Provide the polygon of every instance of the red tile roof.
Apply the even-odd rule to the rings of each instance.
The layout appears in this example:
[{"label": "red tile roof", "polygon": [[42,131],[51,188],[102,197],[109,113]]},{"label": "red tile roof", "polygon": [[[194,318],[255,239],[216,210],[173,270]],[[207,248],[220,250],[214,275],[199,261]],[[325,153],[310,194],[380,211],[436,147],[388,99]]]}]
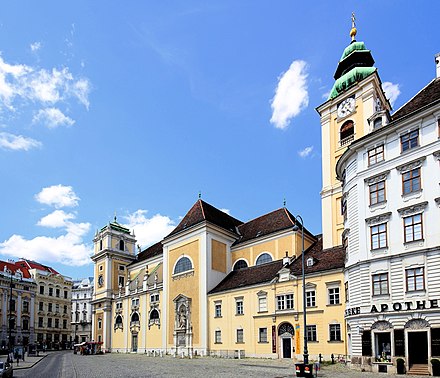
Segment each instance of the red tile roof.
[{"label": "red tile roof", "polygon": [[18,269],[22,272],[23,278],[31,278],[31,276],[27,268],[20,265],[14,262],[10,262],[2,261],[0,259],[0,270],[1,272],[5,272],[5,266],[8,273],[8,275],[11,271],[14,275]]},{"label": "red tile roof", "polygon": [[36,269],[42,271],[49,272],[55,274],[59,274],[56,270],[50,267],[31,260],[23,259],[16,262],[16,264],[17,264],[28,269]]}]

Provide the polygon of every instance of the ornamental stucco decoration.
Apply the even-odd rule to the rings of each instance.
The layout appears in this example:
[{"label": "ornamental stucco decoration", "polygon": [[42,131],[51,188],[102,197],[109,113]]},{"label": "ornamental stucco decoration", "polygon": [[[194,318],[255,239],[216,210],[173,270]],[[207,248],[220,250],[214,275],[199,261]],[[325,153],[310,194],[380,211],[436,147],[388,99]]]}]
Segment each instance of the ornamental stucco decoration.
[{"label": "ornamental stucco decoration", "polygon": [[438,197],[434,199],[437,205],[440,206],[440,197]]},{"label": "ornamental stucco decoration", "polygon": [[375,330],[382,331],[392,329],[392,325],[387,321],[382,320],[374,323],[371,327],[372,331],[373,329]]},{"label": "ornamental stucco decoration", "polygon": [[438,160],[440,160],[440,149],[439,151],[435,151],[433,154],[434,157]]},{"label": "ornamental stucco decoration", "polygon": [[410,162],[396,167],[397,170],[401,173],[417,168],[421,167],[422,164],[426,158],[425,156],[424,156]]},{"label": "ornamental stucco decoration", "polygon": [[430,326],[428,322],[424,319],[420,319],[422,318],[418,319],[413,319],[409,321],[405,324],[405,329],[409,329],[413,330],[420,329],[429,328]]},{"label": "ornamental stucco decoration", "polygon": [[397,210],[400,215],[403,216],[411,215],[413,214],[422,212],[426,207],[428,205],[428,201],[426,201],[421,203],[410,206],[403,208]]},{"label": "ornamental stucco decoration", "polygon": [[365,220],[368,225],[372,225],[386,222],[387,221],[390,219],[392,213],[391,212],[387,212],[387,213],[382,214],[368,218]]},{"label": "ornamental stucco decoration", "polygon": [[342,234],[342,239],[344,239],[349,236],[350,232],[350,228],[345,228]]},{"label": "ornamental stucco decoration", "polygon": [[365,179],[365,182],[370,185],[376,183],[380,182],[385,180],[390,172],[390,170],[388,170],[386,171],[371,177]]}]

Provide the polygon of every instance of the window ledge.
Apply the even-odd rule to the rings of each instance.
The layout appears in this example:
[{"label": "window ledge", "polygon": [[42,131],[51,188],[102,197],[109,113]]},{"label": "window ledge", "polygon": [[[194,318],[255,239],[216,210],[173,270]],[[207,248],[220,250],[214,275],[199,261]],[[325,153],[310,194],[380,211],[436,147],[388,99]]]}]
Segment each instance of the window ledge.
[{"label": "window ledge", "polygon": [[421,147],[420,143],[416,146],[407,148],[406,150],[402,150],[402,146],[401,149],[401,155],[407,154],[420,148]]},{"label": "window ledge", "polygon": [[342,303],[338,303],[336,304],[328,304],[325,306],[329,307],[340,306],[342,305]]},{"label": "window ledge", "polygon": [[406,246],[411,246],[413,244],[417,244],[422,243],[424,242],[424,238],[419,239],[405,242],[403,244]]},{"label": "window ledge", "polygon": [[379,248],[371,249],[370,248],[370,252],[373,253],[384,253],[388,252],[388,246]]},{"label": "window ledge", "polygon": [[421,189],[419,190],[414,191],[407,193],[403,193],[401,196],[404,202],[406,202],[412,199],[420,198],[423,192],[423,189]]},{"label": "window ledge", "polygon": [[184,278],[195,275],[194,274],[194,269],[192,269],[190,270],[174,274],[172,274],[172,278],[173,280],[177,280],[183,278]]},{"label": "window ledge", "polygon": [[331,343],[342,343],[345,341],[341,340],[329,340],[326,342]]},{"label": "window ledge", "polygon": [[313,340],[315,341],[308,340],[308,343],[319,343],[319,341],[317,340]]},{"label": "window ledge", "polygon": [[235,316],[244,316],[244,313],[240,314],[237,314],[236,312]]},{"label": "window ledge", "polygon": [[390,298],[390,294],[388,293],[386,294],[373,294],[372,297],[376,299],[388,299]]},{"label": "window ledge", "polygon": [[269,344],[269,341],[258,341],[259,344]]},{"label": "window ledge", "polygon": [[222,318],[222,316],[214,316],[215,319]]},{"label": "window ledge", "polygon": [[222,342],[214,342],[214,344],[222,344]]},{"label": "window ledge", "polygon": [[237,342],[234,344],[245,344],[245,342]]},{"label": "window ledge", "polygon": [[263,310],[265,311],[258,311],[259,314],[268,313],[268,310]]}]

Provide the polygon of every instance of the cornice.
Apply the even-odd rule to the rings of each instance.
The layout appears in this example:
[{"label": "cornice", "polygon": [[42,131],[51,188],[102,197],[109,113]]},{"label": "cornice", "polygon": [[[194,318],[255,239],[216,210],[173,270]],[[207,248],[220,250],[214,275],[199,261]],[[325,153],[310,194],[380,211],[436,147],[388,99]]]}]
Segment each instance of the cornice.
[{"label": "cornice", "polygon": [[426,207],[428,205],[428,201],[424,201],[424,202],[417,204],[405,207],[397,210],[400,215],[403,216],[411,215],[413,214],[422,212]]},{"label": "cornice", "polygon": [[385,180],[390,172],[390,170],[387,170],[387,171],[377,174],[371,177],[365,178],[365,182],[369,184],[373,184]]},{"label": "cornice", "polygon": [[386,212],[388,213],[381,214],[365,219],[366,223],[369,225],[373,225],[383,223],[389,220],[391,216],[392,213],[390,212]]},{"label": "cornice", "polygon": [[422,156],[422,157],[398,166],[396,168],[398,171],[402,173],[413,169],[421,167],[422,164],[426,158],[426,156]]},{"label": "cornice", "polygon": [[433,156],[438,160],[440,160],[440,150],[433,152]]}]

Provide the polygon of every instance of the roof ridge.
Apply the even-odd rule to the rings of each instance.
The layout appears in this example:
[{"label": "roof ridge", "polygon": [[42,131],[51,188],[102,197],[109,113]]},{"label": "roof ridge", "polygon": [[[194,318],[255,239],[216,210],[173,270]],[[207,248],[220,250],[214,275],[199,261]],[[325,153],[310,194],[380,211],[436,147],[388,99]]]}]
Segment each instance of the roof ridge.
[{"label": "roof ridge", "polygon": [[400,111],[403,108],[416,97],[425,89],[434,82],[438,78],[433,78],[431,81],[422,88],[413,96],[407,101],[403,104],[396,110],[393,112],[392,116],[391,116],[394,121],[394,115]]},{"label": "roof ridge", "polygon": [[[289,220],[292,222],[293,226],[297,225],[296,224],[296,217],[292,215],[285,206],[284,208],[283,208]],[[292,220],[290,216],[291,215],[295,218],[295,221]]]},{"label": "roof ridge", "polygon": [[205,212],[204,211],[203,206],[203,202],[200,198],[198,201],[202,212],[203,219],[206,220]]},{"label": "roof ridge", "polygon": [[270,211],[264,214],[245,222],[241,225],[239,227],[256,220],[264,217],[272,213],[274,213],[278,211],[283,210],[283,208],[278,208],[278,209]]}]

